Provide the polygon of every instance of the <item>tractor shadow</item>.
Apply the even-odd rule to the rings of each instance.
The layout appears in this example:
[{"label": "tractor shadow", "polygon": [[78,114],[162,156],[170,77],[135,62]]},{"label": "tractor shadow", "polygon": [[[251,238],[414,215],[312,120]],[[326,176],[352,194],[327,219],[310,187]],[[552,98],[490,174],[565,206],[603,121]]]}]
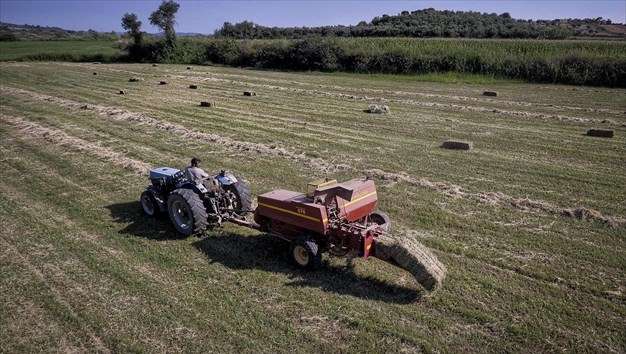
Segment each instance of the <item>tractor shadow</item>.
[{"label": "tractor shadow", "polygon": [[269,272],[286,274],[290,279],[284,286],[295,287],[307,287],[318,288],[324,291],[344,295],[348,295],[364,299],[394,303],[406,304],[415,302],[421,299],[424,294],[421,290],[388,283],[374,278],[357,275],[350,266],[342,266],[332,265],[325,259],[324,264],[320,269],[313,271],[304,271],[291,264],[288,257],[289,243],[265,234],[250,236],[245,236],[234,233],[220,233],[216,235],[207,237],[193,243],[195,247],[206,255],[210,263],[217,263],[234,270],[249,270],[254,269]]},{"label": "tractor shadow", "polygon": [[130,235],[155,240],[165,240],[180,239],[181,237],[172,225],[166,214],[153,217],[146,216],[143,211],[139,201],[132,201],[130,202],[119,203],[106,206],[115,222],[128,225],[118,232],[121,234]]}]

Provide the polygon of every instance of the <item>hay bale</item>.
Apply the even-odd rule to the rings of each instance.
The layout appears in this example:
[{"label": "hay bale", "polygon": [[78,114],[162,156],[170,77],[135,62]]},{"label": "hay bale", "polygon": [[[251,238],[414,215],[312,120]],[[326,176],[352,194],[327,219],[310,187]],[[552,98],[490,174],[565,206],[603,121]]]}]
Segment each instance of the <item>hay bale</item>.
[{"label": "hay bale", "polygon": [[125,95],[127,93],[123,90],[119,90],[118,94],[123,95]]},{"label": "hay bale", "polygon": [[245,96],[256,96],[256,93],[252,91],[244,91],[243,94]]},{"label": "hay bale", "polygon": [[588,129],[586,135],[596,137],[614,138],[614,132],[613,130],[601,129]]},{"label": "hay bale", "polygon": [[498,95],[498,93],[494,91],[484,91],[483,94],[483,96],[497,97]]},{"label": "hay bale", "polygon": [[366,111],[366,112],[376,114],[381,114],[388,113],[389,111],[389,107],[386,105],[382,105],[373,104],[369,105],[367,110]]},{"label": "hay bale", "polygon": [[161,81],[160,80],[159,85],[165,85],[168,83],[165,81]]},{"label": "hay bale", "polygon": [[196,89],[199,87],[196,85],[192,85],[194,84],[188,86],[190,87],[188,88],[192,89]]},{"label": "hay bale", "polygon": [[425,288],[430,291],[435,290],[441,286],[446,274],[446,268],[431,251],[416,240],[406,237],[393,237],[389,235],[382,235],[376,238],[375,249],[375,257],[395,265],[411,273],[417,281]]},{"label": "hay bale", "polygon": [[128,81],[131,82],[138,82],[141,80],[138,78],[132,77],[131,79],[130,77]]},{"label": "hay bale", "polygon": [[473,146],[471,142],[449,140],[447,140],[442,143],[441,147],[446,149],[461,150],[468,150],[472,149]]},{"label": "hay bale", "polygon": [[202,107],[215,107],[215,103],[214,102],[202,101],[200,103],[201,108]]}]

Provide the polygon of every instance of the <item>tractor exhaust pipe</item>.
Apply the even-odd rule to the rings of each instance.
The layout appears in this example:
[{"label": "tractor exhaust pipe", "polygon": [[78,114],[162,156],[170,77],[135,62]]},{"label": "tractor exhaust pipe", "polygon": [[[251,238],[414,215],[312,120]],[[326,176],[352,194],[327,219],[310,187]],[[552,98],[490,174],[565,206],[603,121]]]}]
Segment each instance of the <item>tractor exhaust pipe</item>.
[{"label": "tractor exhaust pipe", "polygon": [[429,291],[433,291],[440,287],[445,277],[446,269],[445,267],[430,250],[414,239],[393,237],[385,234],[377,237],[375,243],[373,256],[381,260],[399,267],[411,273],[422,286]]}]

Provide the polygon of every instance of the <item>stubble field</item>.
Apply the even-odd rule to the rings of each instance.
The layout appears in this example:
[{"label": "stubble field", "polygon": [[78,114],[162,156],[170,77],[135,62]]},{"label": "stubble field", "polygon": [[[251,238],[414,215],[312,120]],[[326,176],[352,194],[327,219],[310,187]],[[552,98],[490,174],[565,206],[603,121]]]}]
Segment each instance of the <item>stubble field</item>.
[{"label": "stubble field", "polygon": [[[135,64],[76,64],[56,63],[0,63],[1,124],[0,235],[0,352],[41,350],[278,352],[341,351],[576,351],[625,352],[626,344],[626,90],[615,89],[494,82],[488,85],[432,83],[381,75],[300,74],[213,67]],[[147,183],[146,170],[156,166],[184,167],[191,156],[199,156],[206,170],[229,169],[246,176],[256,194],[279,188],[302,190],[308,180],[325,176],[341,179],[366,175],[376,178],[381,208],[391,215],[397,234],[415,238],[432,249],[449,270],[443,287],[433,295],[423,292],[406,273],[375,260],[348,263],[342,259],[328,259],[320,272],[302,273],[288,264],[284,243],[234,225],[206,233],[206,237],[180,239],[167,221],[144,218],[136,200]],[[440,149],[441,142],[449,138],[472,141],[475,149],[465,152]],[[371,102],[390,105],[391,113],[379,116],[363,112]],[[588,128],[614,129],[614,139],[595,138],[584,135]],[[486,89],[499,91],[498,98],[481,96]],[[199,101],[215,101],[216,107],[198,107]],[[258,95],[245,98],[241,92],[251,90]]]}]

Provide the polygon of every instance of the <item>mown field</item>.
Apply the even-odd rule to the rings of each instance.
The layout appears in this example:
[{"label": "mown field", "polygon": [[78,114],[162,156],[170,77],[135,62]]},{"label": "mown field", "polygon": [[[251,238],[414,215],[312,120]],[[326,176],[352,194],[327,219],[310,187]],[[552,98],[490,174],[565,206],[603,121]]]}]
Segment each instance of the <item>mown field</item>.
[{"label": "mown field", "polygon": [[[446,84],[379,76],[373,81],[365,75],[303,74],[178,65],[34,63],[0,63],[1,120],[0,239],[0,340],[2,351],[88,351],[349,352],[532,352],[541,351],[626,352],[626,168],[626,90],[497,82],[486,84]],[[225,168],[248,177],[256,194],[279,187],[300,190],[314,177],[344,178],[370,175],[377,179],[381,208],[391,215],[397,235],[415,238],[432,249],[449,270],[443,287],[433,295],[422,291],[406,273],[376,260],[347,262],[327,257],[324,269],[309,274],[289,266],[285,244],[236,225],[209,232],[202,238],[179,239],[167,221],[144,218],[137,200],[147,182],[146,171],[152,166],[184,166],[192,155],[201,157],[206,170]],[[475,148],[467,153],[438,147],[447,138],[471,140]],[[614,139],[593,138],[583,135],[591,127],[615,129]],[[388,104],[391,114],[373,115],[363,112],[371,102]],[[480,96],[484,89],[499,91],[495,99]],[[217,107],[199,108],[200,100],[214,101]],[[254,90],[258,96],[243,97],[243,90]]]}]

